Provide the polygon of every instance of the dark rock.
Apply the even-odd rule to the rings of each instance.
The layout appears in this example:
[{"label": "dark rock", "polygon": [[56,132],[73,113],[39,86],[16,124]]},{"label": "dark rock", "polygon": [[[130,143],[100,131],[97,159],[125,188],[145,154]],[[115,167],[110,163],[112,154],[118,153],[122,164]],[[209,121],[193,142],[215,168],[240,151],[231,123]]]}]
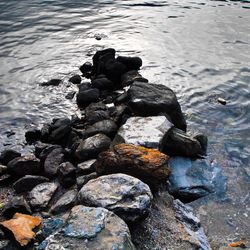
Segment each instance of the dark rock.
[{"label": "dark rock", "polygon": [[144,82],[148,82],[148,80],[140,75],[138,71],[136,70],[133,70],[129,71],[125,73],[121,76],[121,82],[123,87],[131,85],[134,81]]},{"label": "dark rock", "polygon": [[194,135],[194,138],[199,141],[199,142],[201,146],[202,154],[205,155],[206,155],[207,149],[208,140],[207,136],[206,136],[202,134],[196,134],[198,135]]},{"label": "dark rock", "polygon": [[4,211],[3,209],[2,215],[8,218],[12,218],[15,213],[18,213],[31,214],[31,210],[27,202],[24,198],[23,196],[14,196],[5,204]]},{"label": "dark rock", "polygon": [[79,193],[78,198],[79,203],[82,204],[98,207],[103,207],[114,212],[121,218],[127,222],[134,222],[146,216],[150,207],[152,196],[150,189],[147,184],[144,183],[138,179],[128,175],[122,174],[113,174],[111,175],[106,175],[90,181],[82,187]]},{"label": "dark rock", "polygon": [[118,126],[124,123],[127,119],[127,118],[131,116],[131,112],[127,106],[122,104],[123,105],[118,105],[114,107],[114,108],[111,113],[110,111],[110,116],[111,116],[113,120]]},{"label": "dark rock", "polygon": [[76,183],[76,167],[72,164],[69,162],[63,162],[59,167],[57,171],[58,177],[58,179],[60,183],[63,187],[69,187]]},{"label": "dark rock", "polygon": [[99,89],[95,88],[89,88],[89,89],[81,91],[79,90],[78,94],[77,95],[77,99],[76,99],[78,107],[79,106],[86,106],[93,102],[97,102],[98,101],[100,96],[100,92]]},{"label": "dark rock", "polygon": [[129,144],[121,144],[113,146],[113,150],[108,150],[100,154],[95,164],[96,172],[99,174],[105,174],[122,173],[130,175],[135,177],[139,179],[148,184],[151,188],[156,189],[162,184],[165,184],[169,176],[170,172],[168,164],[169,157],[155,149],[150,149]]},{"label": "dark rock", "polygon": [[[65,223],[65,219],[61,217],[53,217],[46,220],[43,220],[43,225],[41,234],[42,240],[48,237],[58,231],[63,227]],[[38,249],[40,250],[40,248]]]},{"label": "dark rock", "polygon": [[89,181],[93,179],[96,179],[98,176],[96,172],[94,172],[90,174],[77,177],[77,187],[79,191],[83,186],[84,185]]},{"label": "dark rock", "polygon": [[30,143],[37,141],[41,139],[41,131],[38,129],[30,129],[32,130],[28,130],[25,134],[25,137],[27,142]]},{"label": "dark rock", "polygon": [[109,148],[111,142],[110,138],[103,134],[98,134],[83,140],[82,139],[75,153],[76,158],[80,161],[84,161],[97,157],[99,153]]},{"label": "dark rock", "polygon": [[110,118],[108,109],[105,104],[101,103],[91,103],[85,110],[85,119],[88,124],[93,124],[100,121],[105,120]]},{"label": "dark rock", "polygon": [[0,176],[1,176],[6,173],[8,168],[6,168],[8,167],[0,164]]},{"label": "dark rock", "polygon": [[43,86],[57,86],[63,81],[60,79],[52,79],[47,82],[44,82],[39,85]]},{"label": "dark rock", "polygon": [[[199,139],[200,141],[193,137],[188,135],[184,132],[181,130],[174,127],[167,132],[161,142],[160,148],[160,152],[161,151],[171,156],[175,156],[196,157],[201,157],[201,156],[206,154],[205,150],[207,146],[206,147],[207,140],[203,139]],[[202,147],[199,141],[204,142]]]},{"label": "dark rock", "polygon": [[80,84],[81,83],[81,79],[80,75],[75,75],[71,77],[70,76],[69,82],[73,83],[74,84]]},{"label": "dark rock", "polygon": [[85,161],[81,163],[80,162],[77,166],[77,174],[78,176],[83,175],[89,174],[95,171],[94,163],[97,161],[94,159],[90,159],[92,160]]},{"label": "dark rock", "polygon": [[30,156],[24,156],[18,157],[14,159],[8,163],[8,171],[12,174],[18,176],[30,175],[37,174],[41,171],[41,167],[40,160],[33,155],[28,155]]},{"label": "dark rock", "polygon": [[216,100],[221,104],[224,105],[226,105],[227,101],[224,99],[220,97]]},{"label": "dark rock", "polygon": [[13,187],[17,193],[27,192],[32,190],[33,188],[39,184],[44,182],[48,182],[49,180],[48,178],[41,176],[25,175],[25,176],[16,181],[13,185]]},{"label": "dark rock", "polygon": [[47,142],[49,136],[52,128],[50,124],[44,124],[42,128],[41,129],[41,141],[46,142]]},{"label": "dark rock", "polygon": [[21,156],[21,153],[20,153],[16,151],[11,149],[7,149],[7,150],[2,151],[0,157],[0,162],[5,165],[6,165],[12,160],[16,158]]},{"label": "dark rock", "polygon": [[109,80],[111,80],[115,85],[119,85],[121,82],[121,77],[127,70],[126,66],[118,61],[116,60],[110,60],[109,62],[105,64],[105,74]]},{"label": "dark rock", "polygon": [[49,144],[42,143],[35,145],[35,153],[36,157],[37,157],[43,161],[44,161],[51,152],[55,149],[61,149],[61,151],[63,151],[62,147],[59,145],[55,145]]},{"label": "dark rock", "polygon": [[139,70],[142,65],[142,59],[138,57],[132,57],[118,56],[117,58],[117,62],[118,61],[125,65],[129,71],[132,70]]},{"label": "dark rock", "polygon": [[76,91],[72,91],[68,93],[65,97],[67,99],[73,99],[76,93]]},{"label": "dark rock", "polygon": [[77,194],[77,190],[71,190],[62,195],[60,199],[51,207],[50,212],[53,214],[57,214],[65,212],[74,206],[76,200]]},{"label": "dark rock", "polygon": [[71,132],[71,128],[70,125],[63,125],[51,131],[50,136],[49,134],[48,142],[53,143],[61,144],[63,145],[65,143],[64,140],[69,134]]},{"label": "dark rock", "polygon": [[150,83],[138,82],[137,81],[132,84],[130,89],[128,90],[129,100],[129,106],[134,113],[139,116],[154,116],[160,114],[166,114],[170,118],[172,123],[178,128],[186,131],[186,122],[182,113],[181,108],[177,100],[175,93],[169,88],[163,85],[149,84]]},{"label": "dark rock", "polygon": [[12,183],[14,181],[13,176],[12,176],[9,174],[4,174],[0,176],[0,186],[3,186],[8,185]]},{"label": "dark rock", "polygon": [[68,118],[55,118],[57,119],[53,119],[52,124],[52,128],[53,130],[63,126],[69,125],[71,124],[71,120]]},{"label": "dark rock", "polygon": [[93,87],[98,89],[101,90],[112,89],[114,85],[112,81],[111,81],[105,77],[101,78],[97,78],[95,79],[91,82]]},{"label": "dark rock", "polygon": [[79,67],[81,68],[79,68],[82,73],[84,74],[92,71],[93,67],[91,63],[90,62],[86,62],[81,66]]}]

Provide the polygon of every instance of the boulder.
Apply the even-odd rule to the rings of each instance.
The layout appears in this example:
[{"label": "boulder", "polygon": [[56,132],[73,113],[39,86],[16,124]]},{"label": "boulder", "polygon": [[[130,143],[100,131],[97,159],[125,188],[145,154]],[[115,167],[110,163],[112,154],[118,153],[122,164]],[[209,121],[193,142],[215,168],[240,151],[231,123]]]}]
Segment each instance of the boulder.
[{"label": "boulder", "polygon": [[139,57],[132,57],[118,56],[116,60],[120,62],[126,66],[126,67],[129,71],[132,70],[139,70],[142,65],[142,59]]},{"label": "boulder", "polygon": [[21,156],[21,153],[18,152],[14,150],[10,149],[5,149],[7,150],[2,151],[0,157],[0,162],[5,165],[6,165],[11,161],[16,158]]},{"label": "boulder", "polygon": [[152,194],[148,185],[144,183],[138,179],[124,174],[114,174],[110,175],[106,175],[90,181],[82,187],[79,193],[78,198],[79,203],[91,206],[99,207],[103,207],[114,212],[121,218],[127,222],[131,223],[136,221],[146,216],[151,204]]},{"label": "boulder", "polygon": [[96,179],[98,176],[96,172],[95,172],[85,175],[77,177],[77,187],[79,191],[82,187],[84,185],[89,181],[93,179]]},{"label": "boulder", "polygon": [[108,150],[100,154],[95,164],[96,172],[99,174],[105,174],[122,173],[130,175],[135,177],[148,184],[151,188],[156,189],[162,184],[165,184],[169,177],[170,171],[168,164],[169,157],[155,149],[150,149],[143,147],[130,144],[119,144],[114,146],[113,150]]},{"label": "boulder", "polygon": [[80,84],[81,82],[81,76],[79,75],[75,75],[71,77],[70,76],[69,82],[73,83],[74,84]]},{"label": "boulder", "polygon": [[138,71],[136,70],[133,70],[129,71],[125,73],[121,76],[121,83],[123,87],[131,85],[134,81],[144,82],[148,82],[148,80],[140,75]]},{"label": "boulder", "polygon": [[178,128],[186,131],[186,122],[182,113],[180,105],[177,100],[175,93],[169,88],[163,85],[149,84],[150,83],[140,82],[137,81],[132,84],[130,89],[128,90],[129,102],[129,106],[134,113],[139,116],[153,116],[161,114],[165,114],[170,118],[172,123]]},{"label": "boulder", "polygon": [[99,89],[99,90],[103,90],[112,89],[114,85],[113,82],[105,77],[100,78],[98,77],[94,79],[91,83],[93,87]]},{"label": "boulder", "polygon": [[12,175],[8,174],[4,174],[0,176],[0,186],[3,186],[8,185],[12,183],[13,183],[14,179]]},{"label": "boulder", "polygon": [[24,156],[18,157],[9,162],[7,166],[10,173],[16,176],[21,176],[37,174],[41,171],[41,167],[40,160],[33,155],[26,155],[28,156]]},{"label": "boulder", "polygon": [[165,116],[154,116],[150,117],[132,117],[127,120],[125,124],[120,127],[114,140],[123,143],[134,144],[134,145],[147,147],[154,148],[159,148],[160,142],[164,136],[173,125],[168,120]]},{"label": "boulder", "polygon": [[92,173],[95,171],[94,163],[96,162],[96,159],[90,159],[92,160],[85,161],[81,163],[80,162],[77,166],[77,174],[78,176],[85,175]]},{"label": "boulder", "polygon": [[55,149],[61,149],[63,151],[62,147],[59,145],[55,145],[44,143],[39,143],[35,145],[35,153],[36,157],[40,159],[41,161],[45,161],[45,160],[50,153]]},{"label": "boulder", "polygon": [[111,142],[110,138],[103,134],[97,134],[93,136],[81,141],[77,149],[76,150],[75,155],[79,162],[80,161],[84,161],[97,157],[99,153],[109,148]]},{"label": "boulder", "polygon": [[13,187],[17,194],[18,193],[27,192],[32,190],[35,186],[44,182],[48,182],[50,180],[47,178],[42,176],[26,175],[25,176],[16,181],[13,185]]},{"label": "boulder", "polygon": [[76,182],[76,167],[72,164],[69,162],[65,162],[61,164],[60,165],[57,171],[58,177],[58,179],[60,183],[63,187],[69,187],[75,184]]},{"label": "boulder", "polygon": [[111,212],[103,208],[99,208],[87,207],[81,205],[73,207],[64,227],[47,238],[41,244],[39,249],[44,250],[66,249],[70,247],[70,248],[75,250],[88,249],[102,250],[105,249],[135,249],[132,242],[131,242],[129,229],[123,220]]},{"label": "boulder", "polygon": [[81,68],[79,68],[82,73],[84,74],[92,71],[93,67],[91,63],[90,62],[86,62],[81,66],[79,67]]},{"label": "boulder", "polygon": [[109,60],[105,65],[104,74],[105,72],[106,77],[114,83],[115,86],[120,85],[121,81],[121,77],[127,70],[126,66],[122,63],[116,60]]},{"label": "boulder", "polygon": [[42,210],[47,207],[47,206],[58,187],[58,184],[57,184],[53,182],[46,182],[38,185],[31,190],[28,195],[28,199],[29,203],[33,210],[38,211]]},{"label": "boulder", "polygon": [[100,92],[99,89],[95,88],[90,88],[82,90],[80,88],[76,98],[77,104],[78,106],[82,106],[85,107],[89,105],[89,104],[93,102],[97,102],[98,101],[100,96]]}]

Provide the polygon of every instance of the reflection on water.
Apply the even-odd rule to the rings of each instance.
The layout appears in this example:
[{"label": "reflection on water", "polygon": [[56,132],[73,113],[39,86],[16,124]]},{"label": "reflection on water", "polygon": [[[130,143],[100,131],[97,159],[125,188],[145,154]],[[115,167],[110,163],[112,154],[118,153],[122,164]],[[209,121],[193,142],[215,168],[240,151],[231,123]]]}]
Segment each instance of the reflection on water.
[{"label": "reflection on water", "polygon": [[[220,165],[228,179],[227,201],[216,201],[212,198],[203,206],[198,202],[194,204],[207,225],[207,230],[213,240],[217,240],[215,231],[218,217],[225,233],[220,236],[223,243],[233,238],[246,237],[247,227],[243,220],[249,217],[249,198],[242,203],[242,198],[247,196],[249,191],[250,121],[250,18],[249,1],[171,0],[167,1],[119,0],[80,1],[58,0],[21,0],[1,0],[0,5],[0,116],[0,149],[14,143],[19,145],[23,145],[23,132],[26,127],[41,125],[54,117],[69,116],[77,111],[74,101],[65,99],[65,93],[72,91],[72,87],[67,81],[71,73],[76,72],[79,65],[90,58],[96,50],[107,47],[113,47],[118,50],[118,54],[137,55],[143,58],[142,74],[152,82],[164,84],[170,87],[176,92],[186,116],[190,129],[197,129],[209,136],[209,157]],[[41,88],[37,83],[56,77],[64,79],[64,84],[58,87]],[[224,107],[217,102],[218,96],[226,99],[228,104]],[[99,41],[95,40],[96,35],[103,38]],[[228,215],[232,223],[227,223]]]}]

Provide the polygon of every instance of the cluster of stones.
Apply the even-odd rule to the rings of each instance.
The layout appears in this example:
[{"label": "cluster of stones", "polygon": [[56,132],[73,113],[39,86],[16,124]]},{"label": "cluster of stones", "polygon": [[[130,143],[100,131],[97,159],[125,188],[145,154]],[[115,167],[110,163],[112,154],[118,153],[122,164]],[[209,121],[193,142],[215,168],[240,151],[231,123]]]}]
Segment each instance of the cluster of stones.
[{"label": "cluster of stones", "polygon": [[[138,57],[117,57],[114,48],[98,51],[93,57],[93,64],[86,62],[80,68],[81,74],[72,77],[68,80],[79,87],[76,100],[81,112],[81,117],[54,119],[51,124],[46,124],[40,129],[34,129],[26,132],[27,143],[34,144],[34,154],[23,156],[18,152],[9,149],[2,152],[0,159],[0,185],[13,185],[13,195],[5,205],[1,215],[10,220],[1,223],[2,230],[13,233],[18,245],[39,249],[135,249],[137,245],[131,239],[130,231],[144,221],[145,233],[151,229],[145,222],[155,224],[157,219],[151,215],[152,207],[158,203],[153,201],[160,189],[184,200],[193,200],[210,192],[210,183],[197,186],[200,190],[196,192],[193,185],[183,187],[183,183],[179,179],[183,177],[177,163],[184,157],[200,158],[206,154],[207,138],[203,134],[190,135],[186,133],[186,122],[174,92],[164,85],[151,84],[138,73],[143,61]],[[187,227],[186,232],[175,232],[180,249],[184,247],[197,248],[210,249],[205,236],[200,234],[200,224],[189,210],[188,214],[179,202],[176,206],[168,194],[169,204],[178,212],[172,220],[184,226],[191,221],[196,227]],[[34,215],[42,218],[42,225],[37,230],[36,237],[31,231],[24,241],[21,235],[23,220],[28,221],[30,217],[20,218],[20,213],[26,215]],[[62,81],[53,79],[41,85],[59,85]],[[14,245],[3,237],[1,244]],[[170,169],[177,166],[173,173],[177,172],[177,176],[172,176]],[[36,218],[32,226],[39,226]],[[165,225],[164,231],[173,231]],[[158,239],[159,247],[168,247],[160,244],[161,240]],[[90,80],[82,83],[83,78]],[[170,225],[171,218],[165,223]],[[183,238],[184,245],[179,244]],[[188,243],[188,237],[193,239]]]}]

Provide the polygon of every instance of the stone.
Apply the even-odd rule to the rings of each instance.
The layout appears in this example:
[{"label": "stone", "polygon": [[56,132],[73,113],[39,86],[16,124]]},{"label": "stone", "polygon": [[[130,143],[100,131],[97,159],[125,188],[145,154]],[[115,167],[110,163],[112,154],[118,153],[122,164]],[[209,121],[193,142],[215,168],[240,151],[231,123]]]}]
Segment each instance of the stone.
[{"label": "stone", "polygon": [[111,116],[113,121],[119,126],[125,123],[128,117],[129,118],[131,116],[131,112],[129,108],[125,105],[121,104],[122,105],[116,105],[112,111],[110,112],[110,116]]},{"label": "stone", "polygon": [[36,157],[38,157],[41,161],[45,161],[45,160],[50,153],[55,149],[61,149],[61,151],[63,151],[62,147],[59,145],[55,145],[43,143],[40,143],[35,145],[35,153]]},{"label": "stone", "polygon": [[35,233],[31,230],[33,229],[41,224],[41,219],[38,217],[34,217],[29,215],[18,213],[16,213],[12,219],[0,223],[2,226],[12,232],[17,242],[22,246],[26,246],[35,236]]},{"label": "stone", "polygon": [[74,205],[76,201],[77,194],[77,190],[70,190],[68,191],[60,197],[60,199],[51,207],[50,212],[53,214],[57,214],[65,212],[74,206]]},{"label": "stone", "polygon": [[4,174],[0,176],[0,186],[3,186],[11,184],[14,180],[12,175],[8,174]]},{"label": "stone", "polygon": [[60,79],[52,79],[47,82],[44,82],[39,85],[43,86],[57,86],[63,81]]},{"label": "stone", "polygon": [[139,70],[142,65],[142,59],[139,57],[132,57],[119,56],[117,57],[117,61],[118,61],[125,65],[126,67],[129,71],[132,70]]},{"label": "stone", "polygon": [[7,150],[2,151],[0,157],[0,161],[3,165],[7,165],[10,161],[16,158],[21,156],[21,153],[18,152],[14,150],[10,149],[5,149]]},{"label": "stone", "polygon": [[[204,156],[206,153],[207,144],[207,140],[197,139],[195,137],[187,135],[184,131],[181,130],[174,127],[173,127],[166,133],[161,141],[160,150],[162,152],[171,156],[182,156],[187,157],[198,158]],[[200,143],[202,142],[203,144]]]},{"label": "stone", "polygon": [[16,192],[17,193],[21,193],[30,191],[36,186],[44,182],[48,182],[50,180],[47,178],[42,176],[26,175],[25,176],[16,181],[13,185],[13,187]]},{"label": "stone", "polygon": [[69,93],[65,95],[65,98],[70,100],[73,99],[76,93],[76,91],[70,91]]},{"label": "stone", "polygon": [[136,70],[133,70],[129,71],[125,73],[121,76],[121,85],[124,87],[131,85],[134,81],[144,82],[148,82],[148,80],[140,75],[138,71]]},{"label": "stone", "polygon": [[51,182],[46,182],[38,185],[31,190],[28,195],[28,199],[29,203],[33,210],[38,211],[42,210],[47,207],[52,197],[56,191],[58,187],[58,184]]},{"label": "stone", "polygon": [[41,131],[38,129],[30,129],[32,130],[28,130],[25,134],[25,136],[26,142],[31,143],[37,141],[41,139]]},{"label": "stone", "polygon": [[74,84],[80,84],[81,83],[81,79],[80,75],[75,75],[71,77],[70,76],[69,82],[73,83]]},{"label": "stone", "polygon": [[96,172],[101,175],[105,174],[122,173],[130,175],[135,177],[148,184],[153,190],[158,188],[163,184],[165,184],[168,179],[170,172],[168,165],[169,157],[155,149],[150,149],[143,147],[130,144],[118,144],[113,147],[113,150],[108,150],[103,152],[99,155],[95,164]]},{"label": "stone", "polygon": [[58,216],[56,217],[52,217],[43,220],[43,226],[41,232],[41,236],[42,240],[43,240],[61,229],[64,226],[65,222],[65,218],[62,216]]},{"label": "stone", "polygon": [[128,175],[122,174],[112,174],[110,175],[102,176],[90,181],[82,187],[79,192],[78,199],[79,203],[91,206],[99,207],[103,207],[107,209],[112,211],[125,221],[131,223],[132,223],[146,216],[150,207],[152,198],[152,194],[148,185],[136,178]]},{"label": "stone", "polygon": [[129,100],[128,104],[132,111],[138,116],[155,116],[161,114],[166,114],[170,119],[173,124],[178,128],[186,132],[186,122],[182,113],[180,105],[178,101],[174,92],[169,88],[163,85],[153,84],[142,82],[135,81],[131,86],[128,92]]},{"label": "stone", "polygon": [[111,142],[110,138],[103,134],[97,134],[93,136],[81,141],[77,149],[76,150],[75,155],[79,162],[84,161],[97,157],[99,153],[109,148]]},{"label": "stone", "polygon": [[24,198],[23,196],[14,196],[5,204],[4,209],[2,212],[2,215],[8,218],[12,218],[15,213],[18,212],[18,213],[31,214],[31,210],[27,202]]},{"label": "stone", "polygon": [[88,249],[102,250],[105,249],[129,249],[133,250],[135,249],[132,242],[131,242],[129,229],[128,228],[124,221],[123,221],[117,216],[111,212],[103,208],[98,208],[88,207],[79,205],[74,207],[73,207],[64,227],[57,232],[46,238],[44,242],[40,246],[40,250],[71,249],[77,250]]},{"label": "stone", "polygon": [[93,87],[98,89],[101,90],[112,89],[114,85],[112,81],[111,81],[105,77],[101,77],[103,78],[98,78],[94,79],[91,83]]},{"label": "stone", "polygon": [[89,181],[93,179],[96,179],[98,176],[96,172],[95,172],[85,175],[77,177],[77,186],[78,190],[80,190],[84,184],[85,185]]},{"label": "stone", "polygon": [[105,64],[105,70],[104,70],[106,77],[114,83],[114,85],[120,85],[121,81],[121,77],[127,70],[126,66],[122,63],[116,60],[109,60],[108,63]]},{"label": "stone", "polygon": [[93,102],[97,102],[98,101],[100,96],[100,92],[99,89],[95,88],[90,88],[85,90],[79,91],[76,98],[77,104],[79,106],[85,107],[89,105],[89,104]]},{"label": "stone", "polygon": [[164,136],[173,125],[168,120],[165,116],[153,116],[149,117],[132,117],[127,120],[125,124],[120,127],[114,140],[123,143],[134,144],[134,145],[147,147],[151,148],[155,148],[159,149],[160,142]]},{"label": "stone", "polygon": [[87,161],[82,162],[77,165],[77,174],[78,176],[85,175],[92,173],[95,171],[94,163],[96,162],[96,159],[92,159]]},{"label": "stone", "polygon": [[80,69],[80,71],[84,74],[92,71],[93,67],[91,63],[90,62],[86,62],[82,65],[81,65],[79,69]]},{"label": "stone", "polygon": [[26,155],[28,156],[24,156],[18,157],[9,162],[7,166],[10,173],[16,176],[20,176],[37,174],[41,171],[41,167],[40,160],[33,155]]},{"label": "stone", "polygon": [[63,187],[69,187],[75,184],[76,182],[76,168],[72,163],[68,162],[65,162],[61,164],[60,165],[57,172],[58,178],[58,179],[60,183]]},{"label": "stone", "polygon": [[226,103],[228,102],[224,99],[220,97],[216,100],[221,104],[224,105],[228,104]]},{"label": "stone", "polygon": [[0,163],[0,176],[4,174],[6,174],[7,170],[8,170],[7,166],[1,165]]}]

